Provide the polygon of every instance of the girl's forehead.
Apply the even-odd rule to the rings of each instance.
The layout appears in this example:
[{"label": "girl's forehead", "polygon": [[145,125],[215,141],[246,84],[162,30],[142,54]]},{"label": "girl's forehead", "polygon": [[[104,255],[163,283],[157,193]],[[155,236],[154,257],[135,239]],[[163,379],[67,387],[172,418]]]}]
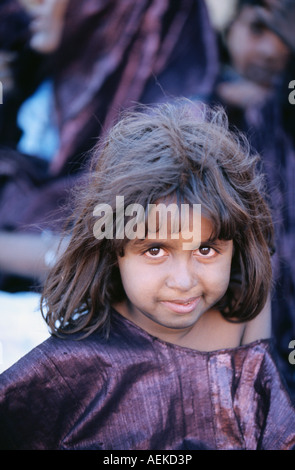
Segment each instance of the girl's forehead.
[{"label": "girl's forehead", "polygon": [[159,229],[167,230],[171,234],[176,233],[181,230],[186,231],[198,230],[201,234],[202,230],[207,233],[212,232],[213,226],[212,222],[202,214],[202,208],[201,204],[190,204],[186,203],[178,204],[174,202],[170,203],[161,202],[154,204],[149,204],[147,212],[147,222],[150,233],[154,233],[159,231]]},{"label": "girl's forehead", "polygon": [[134,232],[134,225],[126,225],[127,229],[125,233],[126,237],[133,240],[137,239],[137,244],[142,240],[147,242],[151,241],[155,241],[163,243],[175,241],[175,245],[179,242],[184,250],[194,250],[198,248],[202,242],[212,240],[213,226],[210,220],[201,214],[201,204],[183,204],[179,205],[175,203],[166,204],[162,202],[158,203],[149,205],[145,219],[136,224],[136,232]]}]

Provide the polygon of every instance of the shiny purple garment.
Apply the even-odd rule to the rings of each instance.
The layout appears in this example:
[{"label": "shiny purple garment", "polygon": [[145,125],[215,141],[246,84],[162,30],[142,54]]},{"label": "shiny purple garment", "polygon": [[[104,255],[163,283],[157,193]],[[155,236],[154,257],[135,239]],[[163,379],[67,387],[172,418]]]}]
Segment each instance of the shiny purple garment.
[{"label": "shiny purple garment", "polygon": [[118,450],[238,449],[292,449],[295,445],[295,411],[282,384],[271,353],[271,341],[263,340],[239,347],[211,352],[201,352],[181,347],[156,339],[135,325],[114,312],[110,339],[105,341],[96,333],[81,341],[51,338],[35,349],[0,376],[1,389],[0,422],[1,449],[78,449]]}]

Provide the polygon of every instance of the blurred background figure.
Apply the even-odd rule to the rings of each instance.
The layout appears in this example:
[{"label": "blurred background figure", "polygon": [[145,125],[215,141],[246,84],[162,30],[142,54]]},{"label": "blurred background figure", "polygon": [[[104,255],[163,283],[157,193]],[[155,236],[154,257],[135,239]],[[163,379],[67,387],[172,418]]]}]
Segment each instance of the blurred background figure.
[{"label": "blurred background figure", "polygon": [[245,132],[254,150],[258,151],[262,157],[262,171],[266,174],[268,191],[276,225],[276,252],[273,258],[275,281],[272,306],[273,314],[273,332],[278,348],[280,366],[287,380],[291,392],[295,398],[295,376],[294,365],[290,364],[288,358],[290,353],[289,344],[295,337],[295,158],[295,134],[294,130],[295,108],[289,101],[289,82],[295,79],[295,63],[294,59],[295,49],[295,0],[238,0],[228,23],[219,33],[221,51],[220,55],[221,63],[220,75],[214,92],[211,98],[213,103],[222,103],[227,111],[232,125]]},{"label": "blurred background figure", "polygon": [[294,128],[295,116],[294,106],[289,101],[289,82],[295,78],[295,0],[269,0],[266,7],[259,9],[258,14],[261,22],[282,40],[288,48],[290,53],[289,60],[271,98],[265,102],[262,106],[250,109],[246,114],[245,123],[249,133],[252,137],[252,145],[262,154],[264,167],[267,177],[270,196],[276,223],[277,234],[276,253],[274,259],[274,268],[276,281],[273,299],[273,330],[277,340],[280,363],[294,398],[295,396],[295,376],[294,365],[289,363],[288,358],[291,351],[289,344],[295,337],[295,190],[295,132]]},{"label": "blurred background figure", "polygon": [[[26,54],[26,50],[25,45],[29,39],[29,17],[21,8],[16,1],[3,0],[0,5],[0,79],[2,84],[3,94],[3,103],[0,107],[0,138],[1,144],[14,145],[20,135],[15,126],[15,114],[20,102],[21,98],[22,89],[27,87],[26,83],[25,74],[21,79],[22,87],[18,89],[18,81],[19,69],[17,64],[21,64],[21,60]],[[30,68],[30,59],[28,58],[27,63]]]},{"label": "blurred background figure", "polygon": [[229,22],[220,33],[220,57],[222,66],[216,90],[217,99],[229,108],[231,112],[241,116],[249,106],[262,104],[273,94],[275,89],[282,79],[291,57],[291,50],[289,44],[263,21],[259,12],[268,8],[268,0],[237,0]]},{"label": "blurred background figure", "polygon": [[[218,71],[218,60],[215,33],[211,27],[206,6],[203,0],[178,0],[171,2],[164,0],[58,0],[5,0],[0,10],[0,24],[5,20],[6,30],[0,32],[0,51],[10,54],[15,52],[11,66],[13,85],[7,94],[4,88],[4,97],[7,107],[0,110],[5,126],[12,130],[9,141],[0,129],[2,148],[0,158],[0,270],[1,274],[0,289],[10,291],[30,288],[42,280],[53,260],[63,224],[70,211],[70,204],[64,209],[64,202],[70,202],[70,190],[87,168],[88,153],[99,137],[116,119],[121,110],[138,102],[149,103],[171,99],[176,96],[195,96],[205,99],[212,93]],[[7,34],[19,36],[14,27],[16,21],[21,21],[24,28],[16,49],[10,44],[3,46]],[[5,115],[9,101],[14,102],[13,113]]]}]

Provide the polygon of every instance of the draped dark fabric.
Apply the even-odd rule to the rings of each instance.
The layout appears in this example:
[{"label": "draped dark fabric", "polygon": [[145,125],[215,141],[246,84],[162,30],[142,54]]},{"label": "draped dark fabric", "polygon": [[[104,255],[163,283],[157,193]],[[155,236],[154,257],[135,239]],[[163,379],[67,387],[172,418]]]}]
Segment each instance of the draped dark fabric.
[{"label": "draped dark fabric", "polygon": [[61,135],[61,147],[52,164],[52,171],[59,172],[68,158],[81,149],[86,137],[94,139],[111,125],[121,110],[137,102],[147,103],[168,100],[176,96],[199,96],[205,98],[212,92],[218,71],[218,59],[215,35],[210,24],[204,0],[127,0],[123,2],[118,0],[71,0],[66,18],[61,46],[56,57],[56,71],[54,75],[57,105]]},{"label": "draped dark fabric", "polygon": [[158,340],[113,310],[111,334],[108,340],[95,333],[85,339],[59,339],[52,337],[36,348],[0,376],[0,441],[2,449],[134,450],[227,449],[292,449],[295,445],[295,410],[280,378],[273,356],[271,340],[260,340],[240,347],[209,352],[201,352]]}]

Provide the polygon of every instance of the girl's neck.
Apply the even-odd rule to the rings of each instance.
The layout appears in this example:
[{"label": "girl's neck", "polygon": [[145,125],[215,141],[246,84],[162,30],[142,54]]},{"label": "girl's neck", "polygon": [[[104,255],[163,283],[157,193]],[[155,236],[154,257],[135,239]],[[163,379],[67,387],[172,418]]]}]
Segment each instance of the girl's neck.
[{"label": "girl's neck", "polygon": [[240,346],[245,326],[244,324],[230,322],[226,321],[218,310],[212,309],[202,315],[195,325],[190,328],[184,329],[177,329],[167,328],[155,323],[147,318],[145,322],[142,321],[138,322],[137,317],[128,305],[126,300],[112,306],[118,313],[144,330],[148,333],[166,342],[191,349],[205,352],[228,348],[232,348]]}]

